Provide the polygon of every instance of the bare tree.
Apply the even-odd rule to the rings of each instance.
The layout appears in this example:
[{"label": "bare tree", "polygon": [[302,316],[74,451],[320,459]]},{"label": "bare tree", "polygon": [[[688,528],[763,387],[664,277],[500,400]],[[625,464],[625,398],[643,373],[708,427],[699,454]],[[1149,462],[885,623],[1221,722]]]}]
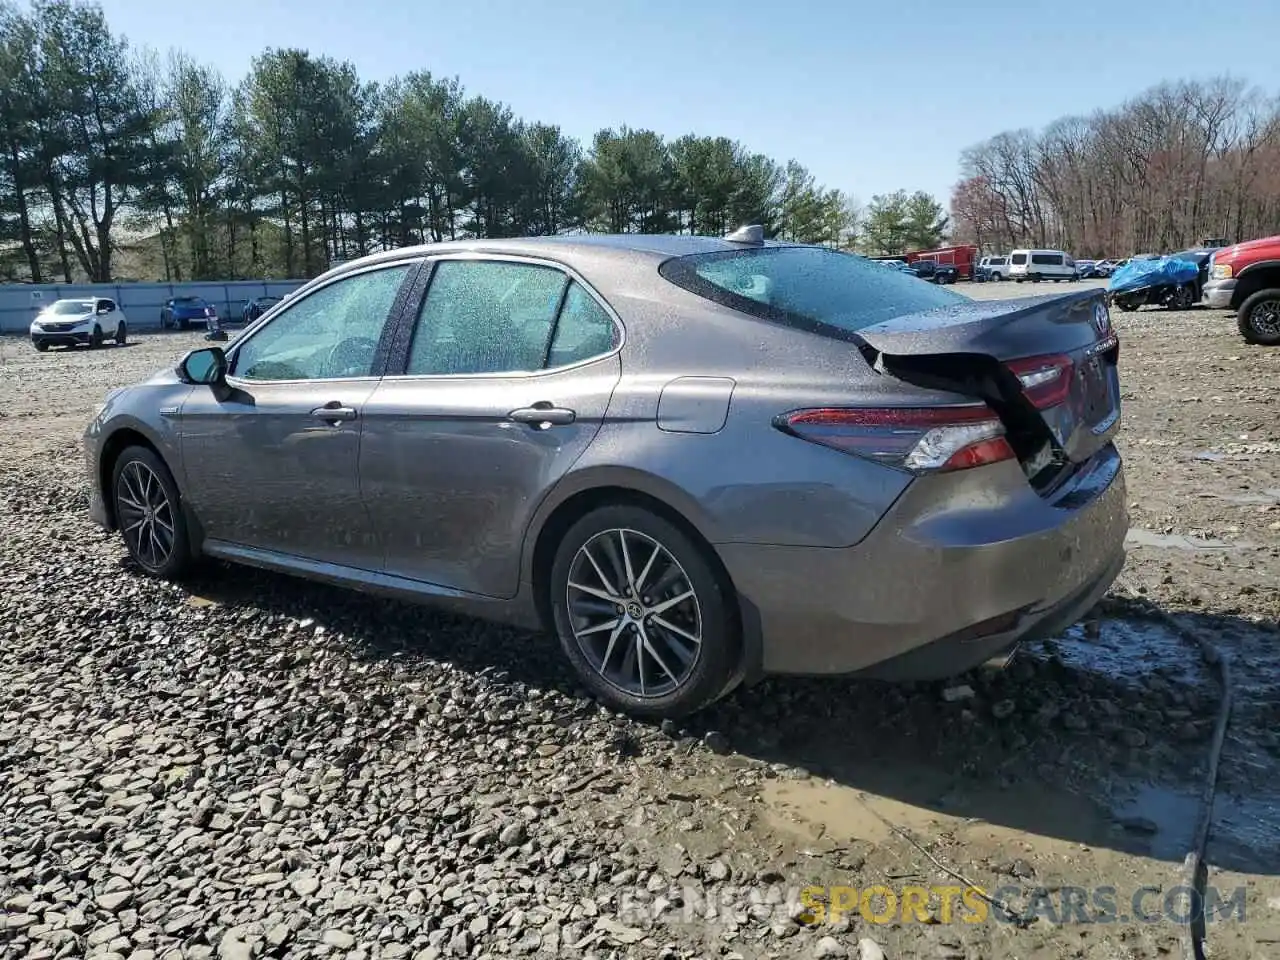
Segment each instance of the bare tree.
[{"label": "bare tree", "polygon": [[1038,134],[1026,130],[1005,132],[964,151],[952,211],[958,233],[993,248],[1054,243],[1082,255],[1115,255],[1185,248],[1212,234],[1238,240],[1280,232],[1280,101],[1231,77],[1199,82],[1164,83],[1111,111],[1057,120]]}]

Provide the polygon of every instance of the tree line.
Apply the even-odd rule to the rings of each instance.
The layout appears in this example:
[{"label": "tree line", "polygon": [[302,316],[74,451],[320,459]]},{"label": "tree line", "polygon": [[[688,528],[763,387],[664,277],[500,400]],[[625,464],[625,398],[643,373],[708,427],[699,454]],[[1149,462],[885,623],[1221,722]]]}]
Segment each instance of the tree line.
[{"label": "tree line", "polygon": [[[268,49],[254,59],[246,78],[235,84],[183,53],[159,57],[112,33],[101,8],[74,0],[38,0],[27,7],[0,0],[0,279],[58,280],[162,279],[171,281],[317,275],[334,261],[419,242],[579,231],[724,233],[746,223],[761,223],[772,236],[836,246],[851,245],[860,208],[847,195],[822,185],[797,160],[781,163],[726,137],[689,135],[669,140],[648,129],[602,129],[583,145],[553,125],[519,119],[505,104],[467,93],[458,80],[417,71],[384,83],[364,82],[351,64],[296,49]],[[926,240],[945,218],[932,198],[903,195],[873,200],[873,218],[886,243]],[[119,276],[120,251],[141,248],[150,252],[141,276]]]},{"label": "tree line", "polygon": [[1185,249],[1213,236],[1235,242],[1280,233],[1280,99],[1230,77],[1206,81],[1163,83],[1115,109],[1057,120],[1039,133],[1028,130],[1007,131],[965,150],[961,157],[962,177],[950,198],[956,237],[993,251],[1022,246],[1063,248],[1081,256],[1118,256]]}]

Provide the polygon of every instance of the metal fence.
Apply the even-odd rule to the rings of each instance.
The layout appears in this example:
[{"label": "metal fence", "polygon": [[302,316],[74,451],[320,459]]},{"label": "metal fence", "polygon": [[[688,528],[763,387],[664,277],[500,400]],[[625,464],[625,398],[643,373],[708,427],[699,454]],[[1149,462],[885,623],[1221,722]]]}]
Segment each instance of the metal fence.
[{"label": "metal fence", "polygon": [[263,296],[283,296],[299,288],[306,281],[298,280],[193,282],[187,283],[53,284],[0,284],[0,332],[25,332],[37,313],[47,305],[59,299],[104,297],[113,299],[124,313],[131,328],[135,330],[159,327],[161,309],[168,298],[184,296],[199,296],[215,307],[221,320],[232,323],[239,322],[244,307],[249,300]]}]

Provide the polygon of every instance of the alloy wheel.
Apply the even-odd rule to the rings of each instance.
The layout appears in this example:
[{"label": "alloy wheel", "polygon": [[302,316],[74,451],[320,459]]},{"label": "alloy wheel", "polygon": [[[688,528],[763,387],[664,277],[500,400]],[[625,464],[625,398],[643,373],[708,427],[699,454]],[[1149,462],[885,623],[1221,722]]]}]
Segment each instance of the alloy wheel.
[{"label": "alloy wheel", "polygon": [[1249,317],[1249,321],[1256,333],[1261,336],[1269,338],[1280,337],[1280,298],[1270,300],[1264,300],[1254,305]]},{"label": "alloy wheel", "polygon": [[671,551],[654,538],[637,530],[616,528],[599,532],[580,547],[570,564],[565,603],[576,644],[592,669],[606,682],[628,694],[646,699],[665,696],[686,682],[698,662],[703,636],[702,610],[690,578]]},{"label": "alloy wheel", "polygon": [[135,559],[151,571],[159,570],[172,556],[175,540],[175,521],[172,504],[160,478],[150,467],[138,460],[133,460],[125,465],[119,476],[116,495],[120,529]]}]

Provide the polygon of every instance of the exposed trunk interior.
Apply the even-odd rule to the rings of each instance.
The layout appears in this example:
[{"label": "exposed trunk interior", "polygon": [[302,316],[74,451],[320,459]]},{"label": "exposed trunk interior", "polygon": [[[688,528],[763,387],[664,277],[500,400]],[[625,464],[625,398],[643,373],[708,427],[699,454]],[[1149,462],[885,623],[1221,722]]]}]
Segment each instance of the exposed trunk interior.
[{"label": "exposed trunk interior", "polygon": [[985,401],[995,411],[1005,426],[1007,437],[1032,486],[1047,495],[1068,475],[1071,462],[1054,438],[1049,426],[1038,410],[1024,396],[1016,377],[994,357],[978,354],[954,354],[907,356],[892,356],[878,352],[868,345],[863,345],[862,352],[874,369],[921,388],[951,392]]},{"label": "exposed trunk interior", "polygon": [[[859,349],[871,367],[881,373],[925,389],[946,391],[985,401],[1003,421],[1010,442],[1032,486],[1043,495],[1050,495],[1082,464],[1111,442],[1119,423],[1118,344],[1096,293],[970,305],[897,319],[859,331]],[[1037,406],[1010,364],[1032,357],[1070,358],[1060,397]]]}]

